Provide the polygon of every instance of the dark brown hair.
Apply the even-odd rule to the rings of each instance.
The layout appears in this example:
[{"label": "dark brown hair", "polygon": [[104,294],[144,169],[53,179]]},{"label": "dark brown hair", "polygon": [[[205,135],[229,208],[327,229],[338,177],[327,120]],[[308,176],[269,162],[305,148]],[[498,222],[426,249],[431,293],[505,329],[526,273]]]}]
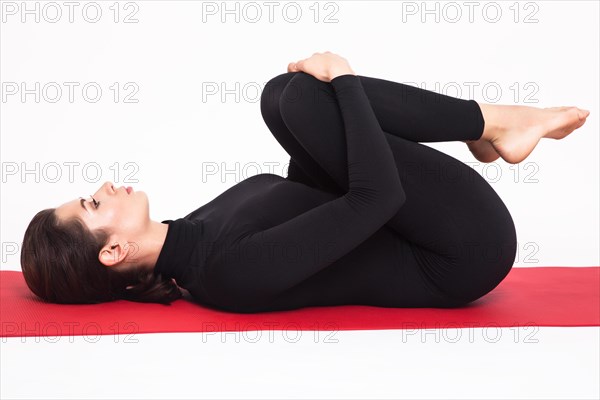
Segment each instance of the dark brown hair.
[{"label": "dark brown hair", "polygon": [[98,258],[99,251],[107,244],[111,233],[104,230],[90,231],[80,219],[75,217],[62,221],[56,216],[54,207],[38,212],[32,219],[25,232],[21,252],[21,266],[26,283],[34,294],[46,301],[64,304],[83,304],[107,302],[121,299],[139,302],[169,304],[183,296],[173,279],[165,279],[151,270],[133,269],[129,272],[118,272],[102,264]]}]

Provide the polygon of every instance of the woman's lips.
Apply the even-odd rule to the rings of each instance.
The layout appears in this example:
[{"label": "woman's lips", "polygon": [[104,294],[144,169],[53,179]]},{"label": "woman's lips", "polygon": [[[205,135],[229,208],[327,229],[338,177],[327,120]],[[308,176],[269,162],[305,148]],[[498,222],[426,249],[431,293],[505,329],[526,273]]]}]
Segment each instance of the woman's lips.
[{"label": "woman's lips", "polygon": [[126,187],[126,190],[129,195],[132,191],[133,193],[133,188],[129,186],[130,187]]}]

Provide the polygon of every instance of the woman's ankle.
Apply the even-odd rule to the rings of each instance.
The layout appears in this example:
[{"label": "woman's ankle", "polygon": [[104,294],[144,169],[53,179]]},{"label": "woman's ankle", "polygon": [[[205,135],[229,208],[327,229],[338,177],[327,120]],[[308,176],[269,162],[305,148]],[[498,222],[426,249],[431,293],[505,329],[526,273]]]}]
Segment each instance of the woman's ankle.
[{"label": "woman's ankle", "polygon": [[483,103],[478,103],[483,115],[484,121],[484,130],[482,134],[480,139],[483,139],[492,142],[497,139],[503,130],[502,119],[503,110],[504,106],[500,105],[489,104]]}]

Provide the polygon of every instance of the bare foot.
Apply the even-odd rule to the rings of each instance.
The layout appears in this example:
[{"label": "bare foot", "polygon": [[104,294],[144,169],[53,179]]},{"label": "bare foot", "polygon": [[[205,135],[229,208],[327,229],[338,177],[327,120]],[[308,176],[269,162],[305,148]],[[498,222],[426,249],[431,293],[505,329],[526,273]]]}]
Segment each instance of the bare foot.
[{"label": "bare foot", "polygon": [[541,138],[562,139],[583,125],[590,112],[576,107],[559,107],[541,108],[517,105],[500,105],[480,104],[485,122],[485,128],[481,138],[476,141],[466,141],[469,148],[477,159],[484,162],[491,162],[498,158],[493,154],[492,149],[508,163],[516,164],[524,160],[533,150]]}]

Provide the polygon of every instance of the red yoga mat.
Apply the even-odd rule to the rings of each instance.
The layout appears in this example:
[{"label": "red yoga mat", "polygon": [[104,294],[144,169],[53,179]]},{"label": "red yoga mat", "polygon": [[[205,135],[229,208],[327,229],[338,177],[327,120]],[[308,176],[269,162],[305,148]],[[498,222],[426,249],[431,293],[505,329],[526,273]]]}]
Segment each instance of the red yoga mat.
[{"label": "red yoga mat", "polygon": [[38,299],[28,288],[20,271],[0,271],[0,307],[1,337],[96,335],[171,332],[209,332],[275,330],[360,330],[545,326],[600,326],[600,267],[515,267],[501,283],[490,293],[465,307],[453,309],[429,308],[390,308],[354,305],[314,307],[285,311],[245,314],[215,311],[183,298],[168,306],[150,303],[139,303],[122,300],[92,305],[63,305],[46,303]]}]

